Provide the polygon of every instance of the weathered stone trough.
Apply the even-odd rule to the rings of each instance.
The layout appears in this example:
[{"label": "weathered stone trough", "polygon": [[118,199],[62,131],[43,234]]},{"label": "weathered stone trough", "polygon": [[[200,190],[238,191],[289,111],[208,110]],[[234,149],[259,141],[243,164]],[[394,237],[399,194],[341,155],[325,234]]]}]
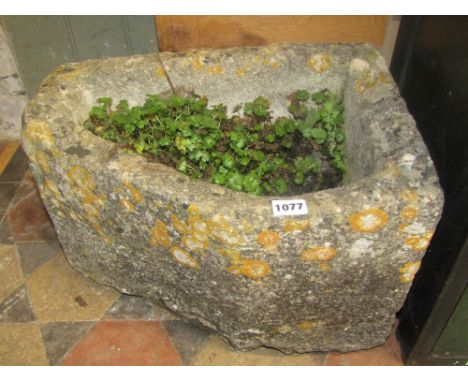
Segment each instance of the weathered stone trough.
[{"label": "weathered stone trough", "polygon": [[222,102],[230,108],[261,95],[269,99],[276,115],[286,115],[285,96],[298,89],[318,90],[329,88],[343,97],[346,110],[347,158],[348,173],[340,187],[294,197],[306,200],[308,215],[277,217],[272,216],[272,197],[257,197],[191,179],[173,169],[121,150],[113,143],[101,139],[82,127],[88,111],[98,97],[126,98],[132,103],[142,103],[147,95],[166,91],[170,88],[156,54],[96,60],[62,66],[45,79],[38,94],[24,112],[23,146],[31,161],[34,175],[67,257],[74,268],[101,283],[112,286],[124,293],[139,295],[158,302],[187,318],[195,320],[220,333],[239,349],[250,349],[264,345],[288,352],[327,351],[347,351],[372,347],[384,342],[407,293],[440,216],[443,200],[434,168],[425,146],[379,53],[369,45],[305,45],[301,44],[248,48],[159,54],[174,85],[191,88],[214,103]]}]

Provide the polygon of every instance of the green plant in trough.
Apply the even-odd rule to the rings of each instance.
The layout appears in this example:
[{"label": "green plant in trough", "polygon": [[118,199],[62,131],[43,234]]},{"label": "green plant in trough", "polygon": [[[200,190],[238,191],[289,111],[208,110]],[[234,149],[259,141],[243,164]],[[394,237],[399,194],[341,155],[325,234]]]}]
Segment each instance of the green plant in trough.
[{"label": "green plant in trough", "polygon": [[84,125],[90,131],[103,138],[117,143],[140,154],[149,156],[194,178],[207,180],[234,190],[259,195],[285,194],[304,186],[321,171],[323,160],[329,160],[335,171],[345,172],[344,154],[343,107],[334,93],[326,89],[312,94],[305,90],[299,90],[289,95],[291,117],[272,118],[269,101],[261,96],[252,101],[236,107],[232,116],[228,117],[226,108],[222,103],[209,107],[207,98],[193,94],[185,98],[177,95],[167,98],[157,95],[148,95],[144,105],[130,107],[126,100],[121,100],[114,107],[112,98],[101,97],[90,111]]}]

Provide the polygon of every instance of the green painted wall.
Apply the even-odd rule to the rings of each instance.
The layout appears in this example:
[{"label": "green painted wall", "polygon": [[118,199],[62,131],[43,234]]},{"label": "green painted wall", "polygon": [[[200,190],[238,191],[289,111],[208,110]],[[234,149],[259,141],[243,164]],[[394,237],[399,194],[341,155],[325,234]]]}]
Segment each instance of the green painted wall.
[{"label": "green painted wall", "polygon": [[444,357],[466,357],[466,361],[468,362],[468,288],[466,288],[451,317],[438,340],[432,352],[432,355]]},{"label": "green painted wall", "polygon": [[153,52],[158,50],[155,25],[153,16],[3,16],[1,20],[28,96],[32,97],[36,92],[40,83],[44,77],[58,66],[64,63],[111,56],[121,56]]}]

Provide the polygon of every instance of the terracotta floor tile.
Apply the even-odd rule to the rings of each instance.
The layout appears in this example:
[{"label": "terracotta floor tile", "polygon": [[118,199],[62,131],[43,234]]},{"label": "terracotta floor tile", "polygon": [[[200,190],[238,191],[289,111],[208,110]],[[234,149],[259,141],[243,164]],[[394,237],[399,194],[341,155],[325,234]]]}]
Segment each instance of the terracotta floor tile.
[{"label": "terracotta floor tile", "polygon": [[0,304],[0,322],[27,322],[34,321],[35,317],[34,315],[26,286],[23,285],[15,291]]},{"label": "terracotta floor tile", "polygon": [[10,227],[13,235],[16,241],[49,241],[56,240],[56,235],[53,227],[46,210],[42,202],[38,193],[34,192],[19,202],[9,210]]},{"label": "terracotta floor tile", "polygon": [[174,366],[181,365],[180,357],[165,332],[157,322],[134,321],[109,321],[98,323],[82,341],[75,347],[64,361],[62,365],[170,365]]},{"label": "terracotta floor tile", "polygon": [[48,365],[48,361],[45,352],[42,341],[42,337],[39,329],[35,324],[29,323],[0,323],[0,365],[8,365],[12,366],[19,365]]},{"label": "terracotta floor tile", "polygon": [[62,254],[58,254],[39,267],[29,278],[27,282],[30,296],[34,311],[38,320],[45,321],[65,321],[98,320],[102,317],[114,301],[118,298],[119,294],[114,289],[102,286],[72,269]]},{"label": "terracotta floor tile", "polygon": [[7,297],[21,285],[24,281],[19,259],[14,245],[0,244],[0,303],[4,301]]},{"label": "terracotta floor tile", "polygon": [[147,300],[141,297],[122,294],[109,309],[104,318],[110,320],[153,320],[157,321],[172,320],[176,320],[179,318],[170,311]]},{"label": "terracotta floor tile", "polygon": [[213,332],[206,328],[181,320],[171,321],[162,321],[162,325],[169,336],[172,342],[178,351],[184,364],[185,365],[189,365],[195,356],[196,356]]},{"label": "terracotta floor tile", "polygon": [[40,326],[41,331],[46,352],[51,365],[58,365],[62,359],[86,334],[95,324],[95,322],[87,321],[80,321],[78,322],[53,322],[42,324]]},{"label": "terracotta floor tile", "polygon": [[224,341],[217,336],[213,335],[208,341],[195,358],[192,365],[235,366],[274,366],[278,365],[283,366],[306,366],[321,365],[325,356],[324,353],[294,354],[292,355],[286,355],[277,350],[262,348],[247,352],[241,352],[237,351]]}]

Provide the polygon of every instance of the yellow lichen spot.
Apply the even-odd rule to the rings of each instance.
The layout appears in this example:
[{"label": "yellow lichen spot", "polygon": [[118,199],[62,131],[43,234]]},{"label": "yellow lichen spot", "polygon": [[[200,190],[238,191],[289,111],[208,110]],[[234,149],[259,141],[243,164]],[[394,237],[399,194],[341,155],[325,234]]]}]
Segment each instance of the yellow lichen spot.
[{"label": "yellow lichen spot", "polygon": [[243,220],[241,224],[242,224],[242,229],[247,233],[249,233],[253,231],[254,227],[251,222],[250,222],[247,220]]},{"label": "yellow lichen spot", "polygon": [[236,250],[225,248],[223,248],[219,250],[219,252],[220,254],[230,259],[231,263],[236,264],[238,264],[242,261],[240,252]]},{"label": "yellow lichen spot", "polygon": [[120,205],[124,208],[125,208],[130,211],[135,211],[135,207],[131,202],[131,201],[125,198],[121,198],[120,201]]},{"label": "yellow lichen spot", "polygon": [[106,235],[102,235],[102,240],[109,244],[112,244],[113,242],[113,240],[111,236]]},{"label": "yellow lichen spot", "polygon": [[81,206],[88,218],[99,218],[100,216],[100,212],[98,208],[95,205],[91,204],[82,204]]},{"label": "yellow lichen spot", "polygon": [[151,245],[156,246],[162,246],[168,248],[171,246],[170,238],[167,231],[167,227],[165,223],[159,220],[157,220],[153,227],[151,235]]},{"label": "yellow lichen spot", "polygon": [[49,126],[46,122],[42,121],[30,121],[26,127],[23,134],[29,141],[39,143],[47,150],[52,153],[56,152],[55,145],[55,140]]},{"label": "yellow lichen spot", "polygon": [[315,321],[304,321],[298,324],[297,325],[298,328],[303,331],[307,331],[311,330],[315,328],[319,325],[319,322]]},{"label": "yellow lichen spot", "polygon": [[208,69],[208,73],[212,75],[218,75],[223,73],[224,71],[223,67],[219,64],[215,64],[217,65],[210,66]]},{"label": "yellow lichen spot", "polygon": [[291,326],[286,324],[287,325],[282,325],[277,328],[277,332],[281,334],[286,334],[291,332],[292,330]]},{"label": "yellow lichen spot", "polygon": [[418,200],[418,195],[416,191],[411,189],[406,189],[402,191],[401,191],[399,195],[402,200],[409,202],[414,202]]},{"label": "yellow lichen spot", "polygon": [[349,221],[352,229],[357,232],[368,233],[374,233],[380,230],[387,224],[388,220],[388,215],[382,210],[375,208],[370,208],[354,214],[349,217]]},{"label": "yellow lichen spot", "polygon": [[165,77],[165,73],[164,68],[160,65],[158,65],[156,69],[156,75],[161,78]]},{"label": "yellow lichen spot", "polygon": [[238,275],[242,275],[249,278],[257,280],[265,277],[270,271],[269,265],[265,261],[259,260],[240,260],[240,262],[229,267],[228,270],[234,274]]},{"label": "yellow lichen spot", "polygon": [[62,195],[55,182],[50,179],[46,179],[43,184],[43,187],[46,192],[50,193],[53,197],[57,199],[61,199],[62,197]]},{"label": "yellow lichen spot", "polygon": [[406,206],[405,206],[400,213],[400,218],[406,221],[410,220],[414,220],[417,216],[418,214],[418,210],[416,207],[410,205]]},{"label": "yellow lichen spot", "polygon": [[198,71],[203,70],[204,66],[204,63],[202,57],[194,56],[190,58],[190,62],[193,69]]},{"label": "yellow lichen spot", "polygon": [[415,276],[415,275],[419,269],[421,264],[421,261],[413,261],[415,262],[410,262],[405,264],[404,266],[399,269],[400,275],[400,281],[403,283],[408,283],[412,282]]},{"label": "yellow lichen spot", "polygon": [[258,234],[257,238],[257,242],[262,246],[265,248],[269,249],[276,248],[280,240],[280,236],[278,232],[273,231],[269,230],[265,230]]},{"label": "yellow lichen spot", "polygon": [[312,247],[314,248],[307,249],[302,252],[301,256],[304,261],[320,261],[324,262],[329,261],[336,256],[336,249],[331,247]]},{"label": "yellow lichen spot", "polygon": [[192,268],[199,268],[199,265],[197,261],[186,251],[180,248],[180,247],[175,246],[170,249],[171,256],[172,255],[176,261],[184,265],[188,266]]},{"label": "yellow lichen spot", "polygon": [[187,234],[188,230],[188,228],[186,224],[175,215],[173,214],[171,214],[170,218],[172,223],[172,227],[179,233],[183,235]]},{"label": "yellow lichen spot", "polygon": [[307,61],[307,64],[310,69],[318,73],[323,73],[329,70],[332,65],[332,59],[330,55],[326,54],[315,54],[317,55],[310,56]]},{"label": "yellow lichen spot", "polygon": [[271,68],[276,69],[277,69],[281,67],[281,64],[275,61],[274,61],[270,63]]},{"label": "yellow lichen spot", "polygon": [[374,73],[369,70],[366,70],[361,77],[356,80],[354,88],[356,93],[361,94],[373,87],[380,84],[388,84],[392,83],[391,77],[387,74],[383,72]]},{"label": "yellow lichen spot", "polygon": [[232,226],[225,216],[218,214],[211,219],[206,221],[207,226],[207,230],[211,238],[212,238],[226,245],[231,246],[241,245],[245,241],[236,230]]},{"label": "yellow lichen spot", "polygon": [[95,189],[95,184],[91,174],[86,168],[79,166],[74,166],[68,171],[67,176],[69,180],[72,184],[81,188],[86,189],[91,191]]},{"label": "yellow lichen spot", "polygon": [[319,265],[321,271],[324,272],[328,272],[330,269],[330,265],[326,263],[321,263],[320,266]]},{"label": "yellow lichen spot", "polygon": [[134,185],[128,182],[122,182],[129,193],[133,202],[133,203],[137,204],[137,205],[142,203],[143,201],[143,195],[141,191],[137,189]]},{"label": "yellow lichen spot", "polygon": [[201,210],[200,207],[194,204],[192,204],[188,206],[187,211],[188,215],[191,216],[196,216],[201,214]]},{"label": "yellow lichen spot", "polygon": [[236,72],[237,76],[241,77],[245,76],[248,71],[250,70],[250,66],[248,65],[247,65],[240,67]]},{"label": "yellow lichen spot", "polygon": [[37,151],[34,156],[35,160],[39,166],[43,171],[45,174],[49,174],[51,170],[50,165],[50,161],[48,156],[42,151]]},{"label": "yellow lichen spot", "polygon": [[204,239],[206,238],[187,235],[189,236],[185,236],[182,240],[183,246],[192,252],[196,252],[202,254],[203,254],[203,251],[207,248],[208,244],[208,241]]},{"label": "yellow lichen spot", "polygon": [[292,232],[299,232],[307,230],[310,226],[310,224],[309,220],[289,219],[288,219],[284,221],[284,231],[289,233]]},{"label": "yellow lichen spot", "polygon": [[416,252],[422,252],[426,250],[429,245],[433,235],[433,232],[426,232],[424,235],[420,236],[411,236],[407,238],[404,242],[407,246],[409,246]]}]

